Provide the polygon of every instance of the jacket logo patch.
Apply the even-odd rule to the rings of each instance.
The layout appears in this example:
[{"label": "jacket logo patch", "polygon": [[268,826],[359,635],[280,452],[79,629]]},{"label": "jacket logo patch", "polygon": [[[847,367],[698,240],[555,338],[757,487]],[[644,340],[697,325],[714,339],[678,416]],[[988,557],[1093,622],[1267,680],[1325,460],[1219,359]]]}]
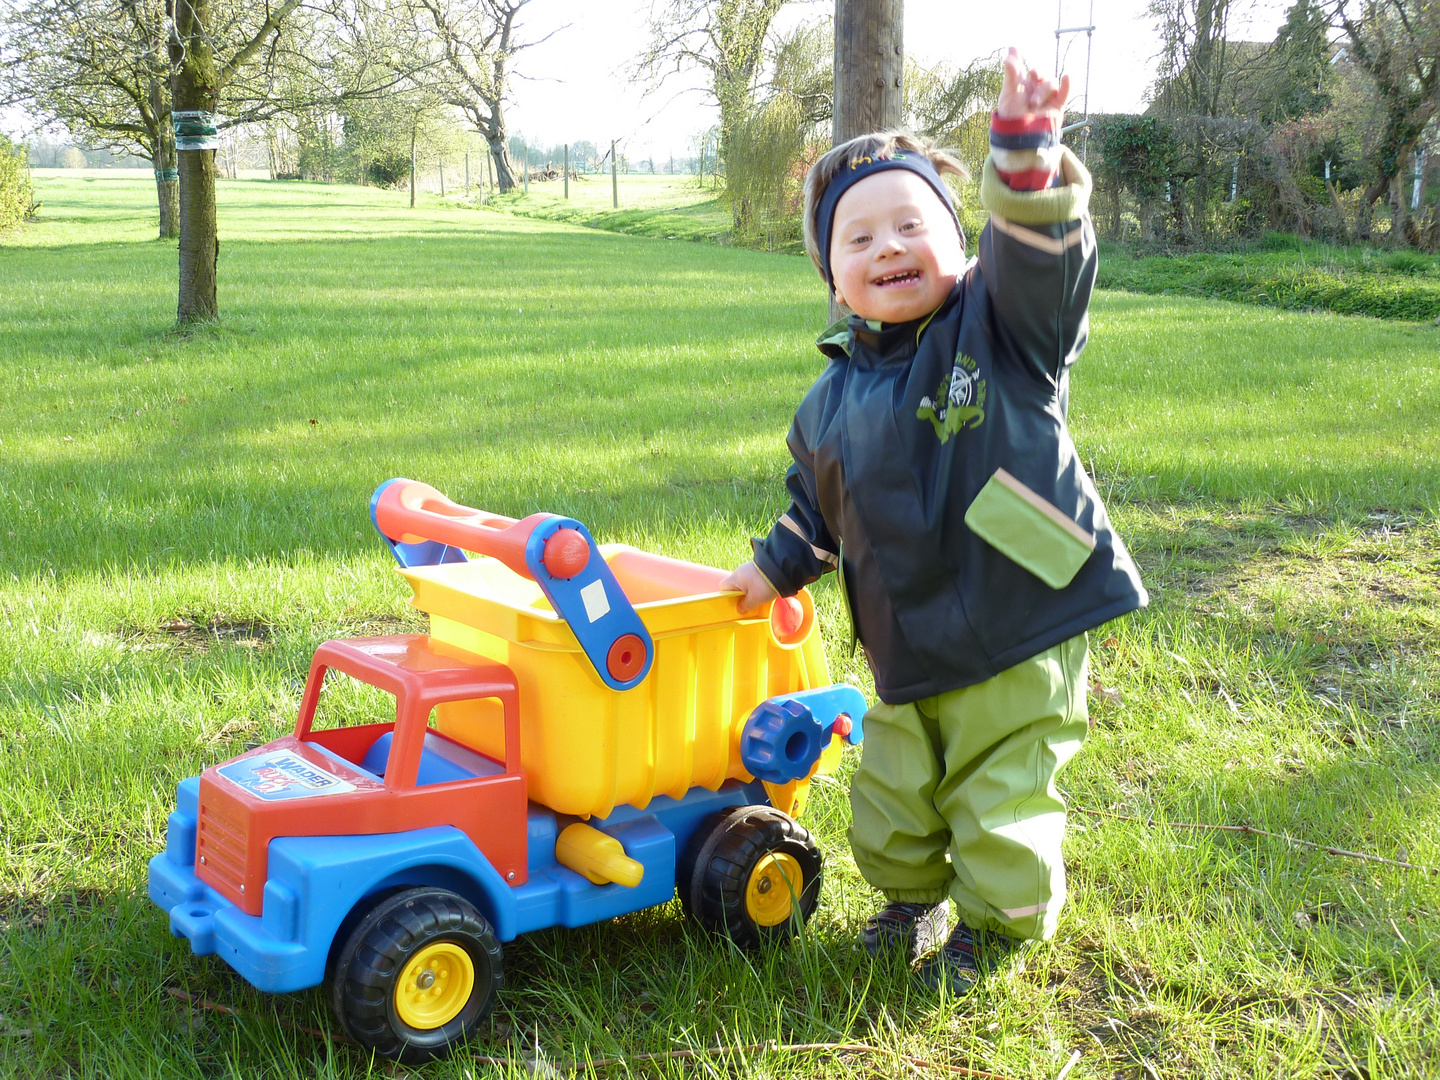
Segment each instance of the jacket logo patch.
[{"label": "jacket logo patch", "polygon": [[986,394],[986,380],[977,376],[978,365],[975,360],[963,353],[958,353],[951,371],[938,387],[933,398],[922,397],[916,414],[917,419],[930,420],[942,445],[956,432],[968,428],[974,428],[983,423]]}]

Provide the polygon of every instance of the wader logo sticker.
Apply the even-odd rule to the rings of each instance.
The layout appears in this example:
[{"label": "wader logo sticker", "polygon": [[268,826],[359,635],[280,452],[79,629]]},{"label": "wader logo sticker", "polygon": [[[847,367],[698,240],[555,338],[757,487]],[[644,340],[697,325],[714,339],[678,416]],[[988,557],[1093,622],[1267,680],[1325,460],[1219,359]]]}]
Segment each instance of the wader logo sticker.
[{"label": "wader logo sticker", "polygon": [[282,801],[354,791],[353,785],[320,769],[293,751],[285,750],[243,759],[218,769],[220,775],[246,792],[267,801]]},{"label": "wader logo sticker", "polygon": [[977,376],[977,362],[963,353],[958,353],[950,373],[937,389],[933,400],[929,397],[922,398],[916,413],[918,419],[928,419],[934,427],[937,436],[943,445],[952,434],[965,428],[974,428],[983,423],[986,394],[986,380]]}]

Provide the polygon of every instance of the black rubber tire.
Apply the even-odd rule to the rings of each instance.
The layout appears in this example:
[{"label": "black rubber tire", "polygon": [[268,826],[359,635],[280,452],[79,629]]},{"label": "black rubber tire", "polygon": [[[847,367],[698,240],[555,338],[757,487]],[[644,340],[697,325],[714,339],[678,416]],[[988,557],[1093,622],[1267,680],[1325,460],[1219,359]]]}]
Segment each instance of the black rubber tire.
[{"label": "black rubber tire", "polygon": [[[488,921],[464,897],[438,887],[409,888],[382,898],[355,927],[338,956],[331,982],[332,1007],[344,1031],[356,1042],[382,1056],[412,1065],[446,1055],[453,1045],[466,1039],[492,1010],[503,981],[502,949]],[[401,1020],[395,1009],[395,987],[411,957],[423,947],[441,941],[455,942],[467,952],[475,970],[475,986],[459,1013],[447,1023],[434,1029],[415,1029]]]},{"label": "black rubber tire", "polygon": [[[786,814],[772,806],[751,805],[724,810],[705,819],[695,831],[677,867],[677,883],[684,911],[706,929],[727,936],[738,948],[751,949],[791,938],[810,917],[818,904],[823,878],[823,855],[811,834]],[[791,855],[801,867],[802,886],[789,922],[766,927],[758,924],[747,913],[745,898],[751,872],[766,855],[773,852]]]}]

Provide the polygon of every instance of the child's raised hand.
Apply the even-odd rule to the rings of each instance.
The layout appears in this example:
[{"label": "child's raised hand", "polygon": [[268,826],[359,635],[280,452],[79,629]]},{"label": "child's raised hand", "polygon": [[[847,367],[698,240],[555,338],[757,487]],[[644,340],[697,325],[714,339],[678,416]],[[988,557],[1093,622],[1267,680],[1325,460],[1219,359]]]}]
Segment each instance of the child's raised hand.
[{"label": "child's raised hand", "polygon": [[1053,79],[1043,77],[1033,68],[1026,74],[1017,48],[1010,47],[1004,61],[1002,88],[996,106],[996,113],[1005,120],[1036,114],[1062,114],[1069,97],[1070,78],[1067,73],[1057,82]]},{"label": "child's raised hand", "polygon": [[739,600],[739,611],[743,615],[777,598],[778,594],[768,581],[759,571],[753,562],[747,562],[726,576],[719,585],[722,591],[737,590],[744,594]]}]

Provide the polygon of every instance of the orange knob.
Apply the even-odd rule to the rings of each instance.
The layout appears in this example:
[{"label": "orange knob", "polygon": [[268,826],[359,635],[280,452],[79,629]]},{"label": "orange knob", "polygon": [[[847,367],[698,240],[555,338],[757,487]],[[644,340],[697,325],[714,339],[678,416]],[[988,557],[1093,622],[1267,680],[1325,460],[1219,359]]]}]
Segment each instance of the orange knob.
[{"label": "orange knob", "polygon": [[555,578],[570,579],[581,573],[589,563],[590,547],[584,536],[574,528],[560,528],[545,541],[542,558],[546,570]]},{"label": "orange knob", "polygon": [[646,659],[646,648],[642,639],[636,634],[625,634],[618,638],[612,645],[607,654],[607,669],[612,678],[619,682],[627,682],[639,674],[644,667]]},{"label": "orange knob", "polygon": [[793,597],[786,597],[775,600],[771,614],[771,622],[776,638],[783,643],[791,642],[803,626],[805,616],[803,606],[799,600]]}]

